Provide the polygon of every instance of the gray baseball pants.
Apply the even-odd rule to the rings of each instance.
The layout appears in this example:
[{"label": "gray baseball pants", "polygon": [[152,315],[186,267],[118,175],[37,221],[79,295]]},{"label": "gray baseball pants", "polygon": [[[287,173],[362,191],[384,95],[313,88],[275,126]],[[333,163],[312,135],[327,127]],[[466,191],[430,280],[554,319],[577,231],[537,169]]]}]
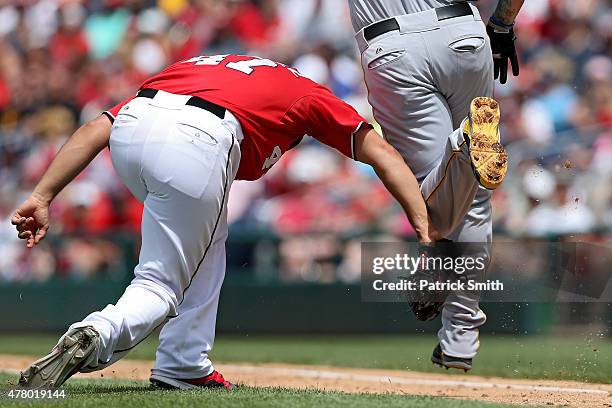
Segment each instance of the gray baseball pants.
[{"label": "gray baseball pants", "polygon": [[[460,127],[469,110],[471,99],[480,96],[491,96],[493,91],[493,65],[491,51],[485,27],[476,8],[472,6],[473,15],[439,21],[434,9],[396,17],[401,29],[380,35],[367,43],[362,30],[355,35],[361,52],[363,70],[375,118],[382,127],[385,138],[400,152],[418,179],[434,224],[452,241],[483,243],[475,246],[462,256],[483,257],[489,265],[492,228],[491,219],[490,192],[477,184],[470,166]],[[480,308],[477,293],[453,292],[447,298],[441,315],[442,325],[438,335],[443,352],[454,357],[471,358],[476,355],[479,345],[478,335],[480,326],[486,321],[486,316]]]}]

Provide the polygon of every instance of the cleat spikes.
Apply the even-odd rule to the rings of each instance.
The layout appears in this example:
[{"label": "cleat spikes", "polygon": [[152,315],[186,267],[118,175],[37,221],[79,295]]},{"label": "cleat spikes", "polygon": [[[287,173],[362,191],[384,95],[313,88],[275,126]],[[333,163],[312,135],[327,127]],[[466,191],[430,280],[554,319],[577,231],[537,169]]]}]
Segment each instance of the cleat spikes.
[{"label": "cleat spikes", "polygon": [[464,126],[464,134],[469,147],[469,154],[474,174],[480,184],[490,190],[494,190],[502,183],[507,171],[508,159],[506,151],[500,141],[499,126],[500,116],[499,105],[493,98],[479,97],[472,101],[467,121]]}]

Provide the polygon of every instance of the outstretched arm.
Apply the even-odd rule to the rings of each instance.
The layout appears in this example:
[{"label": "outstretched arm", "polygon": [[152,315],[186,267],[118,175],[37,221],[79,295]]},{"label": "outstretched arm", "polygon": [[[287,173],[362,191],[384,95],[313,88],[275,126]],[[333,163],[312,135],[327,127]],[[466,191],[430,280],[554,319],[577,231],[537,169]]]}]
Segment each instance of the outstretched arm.
[{"label": "outstretched arm", "polygon": [[426,243],[439,239],[438,234],[429,221],[426,206],[418,185],[416,178],[399,153],[374,130],[369,128],[360,130],[354,135],[355,153],[355,159],[371,165],[385,186],[401,205],[406,213],[409,220],[416,232],[419,242]]},{"label": "outstretched arm", "polygon": [[49,227],[48,214],[48,208],[53,198],[92,161],[100,151],[108,145],[111,129],[111,122],[104,114],[80,127],[69,139],[56,156],[29,198],[15,211],[11,220],[12,224],[16,226],[19,238],[26,240],[26,245],[30,248],[39,243],[44,237]]},{"label": "outstretched arm", "polygon": [[368,122],[355,109],[335,96],[326,88],[316,85],[308,96],[302,98],[288,111],[284,120],[287,125],[300,129],[302,133],[313,136],[323,143],[338,150],[347,156],[371,165],[387,189],[401,204],[417,234],[419,241],[424,243],[436,240],[436,234],[428,221],[426,206],[415,177],[398,152],[368,125],[362,126]]}]

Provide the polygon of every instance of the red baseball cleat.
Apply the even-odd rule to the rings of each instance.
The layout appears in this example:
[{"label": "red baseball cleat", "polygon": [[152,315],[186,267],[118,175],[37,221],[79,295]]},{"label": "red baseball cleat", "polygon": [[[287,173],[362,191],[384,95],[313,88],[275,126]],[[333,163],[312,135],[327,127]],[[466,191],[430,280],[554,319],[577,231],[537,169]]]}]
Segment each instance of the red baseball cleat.
[{"label": "red baseball cleat", "polygon": [[171,378],[156,374],[151,375],[150,380],[153,386],[166,389],[178,389],[182,390],[202,388],[212,388],[223,387],[228,390],[234,389],[235,385],[224,379],[223,375],[215,370],[210,374],[204,377],[189,379],[181,379]]}]

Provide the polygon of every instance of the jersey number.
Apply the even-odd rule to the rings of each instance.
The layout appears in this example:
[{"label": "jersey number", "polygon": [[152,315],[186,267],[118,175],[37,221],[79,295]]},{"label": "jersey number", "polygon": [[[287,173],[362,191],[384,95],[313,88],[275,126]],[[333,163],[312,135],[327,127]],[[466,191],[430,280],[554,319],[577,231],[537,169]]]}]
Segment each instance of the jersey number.
[{"label": "jersey number", "polygon": [[262,169],[263,170],[269,169],[271,167],[281,158],[282,152],[279,146],[275,146],[271,155],[265,159]]},{"label": "jersey number", "polygon": [[[297,77],[301,76],[296,69],[273,61],[268,59],[260,58],[256,57],[251,59],[232,62],[228,62],[225,66],[228,68],[242,72],[248,75],[252,74],[254,72],[254,68],[263,66],[272,67],[282,66],[286,68]],[[185,63],[193,63],[196,65],[218,65],[229,55],[217,55],[213,56],[198,56],[182,62]]]}]

